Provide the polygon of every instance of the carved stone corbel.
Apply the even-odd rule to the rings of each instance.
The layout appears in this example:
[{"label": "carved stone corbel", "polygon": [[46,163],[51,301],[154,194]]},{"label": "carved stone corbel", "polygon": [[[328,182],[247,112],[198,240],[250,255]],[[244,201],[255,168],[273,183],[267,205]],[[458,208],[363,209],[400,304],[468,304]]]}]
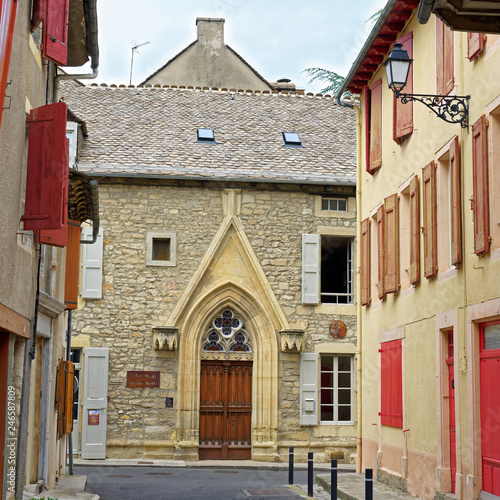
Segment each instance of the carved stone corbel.
[{"label": "carved stone corbel", "polygon": [[280,330],[281,348],[281,352],[300,352],[304,349],[305,343],[305,331],[298,329],[292,329],[288,330]]},{"label": "carved stone corbel", "polygon": [[175,351],[178,345],[178,333],[179,329],[176,327],[153,327],[153,349],[158,350]]}]

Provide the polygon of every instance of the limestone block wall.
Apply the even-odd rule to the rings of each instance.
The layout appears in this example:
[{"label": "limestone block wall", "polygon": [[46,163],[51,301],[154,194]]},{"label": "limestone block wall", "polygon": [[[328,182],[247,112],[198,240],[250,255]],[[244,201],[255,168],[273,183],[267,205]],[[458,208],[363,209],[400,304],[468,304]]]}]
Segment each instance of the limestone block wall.
[{"label": "limestone block wall", "polygon": [[[177,351],[153,351],[153,326],[168,326],[168,321],[181,295],[201,263],[225,216],[221,188],[212,187],[159,186],[151,181],[150,185],[123,185],[100,183],[101,222],[104,232],[103,275],[103,298],[99,300],[86,300],[73,315],[73,346],[110,347],[109,370],[107,456],[154,457],[173,457],[176,428]],[[317,216],[316,205],[318,196],[296,190],[288,192],[260,188],[242,189],[236,213],[273,292],[291,327],[304,330],[306,334],[305,351],[319,353],[318,346],[326,346],[326,352],[334,352],[337,344],[350,345],[350,352],[355,352],[356,336],[356,306],[327,304],[316,306],[302,305],[302,234],[322,232],[326,226],[329,234],[355,235],[355,212],[325,219]],[[299,419],[300,357],[298,352],[279,352],[278,449],[282,460],[287,460],[288,445],[302,447],[305,458],[307,450],[318,451],[323,459],[339,457],[349,461],[355,448],[356,425],[301,427]],[[176,266],[164,267],[146,265],[146,232],[167,232],[176,234]],[[126,388],[127,370],[161,371],[160,388]],[[329,324],[339,318],[347,324],[346,338],[335,340],[329,335]],[[174,408],[165,408],[166,397],[174,397]]]}]

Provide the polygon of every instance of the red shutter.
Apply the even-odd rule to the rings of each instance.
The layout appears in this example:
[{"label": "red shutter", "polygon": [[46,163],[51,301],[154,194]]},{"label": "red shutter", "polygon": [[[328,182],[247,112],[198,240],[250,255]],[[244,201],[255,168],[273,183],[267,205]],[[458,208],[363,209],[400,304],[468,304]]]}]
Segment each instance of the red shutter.
[{"label": "red shutter", "polygon": [[378,79],[372,86],[370,94],[370,142],[369,165],[369,169],[372,171],[378,168],[382,165],[382,79]]},{"label": "red shutter", "polygon": [[472,205],[474,220],[474,252],[479,255],[488,252],[490,243],[489,232],[488,184],[488,167],[487,144],[487,136],[486,131],[487,123],[484,115],[472,125],[473,140],[472,144],[473,160],[473,196]]},{"label": "red shutter", "polygon": [[0,0],[0,127],[1,125],[6,90],[8,78],[9,67],[14,30],[18,3],[16,0]]},{"label": "red shutter", "polygon": [[30,115],[27,175],[25,211],[23,217],[25,229],[29,230],[56,229],[61,229],[64,222],[63,218],[65,198],[64,194],[67,190],[68,166],[66,128],[67,107],[65,103],[56,103],[31,110]]},{"label": "red shutter", "polygon": [[415,285],[420,281],[420,228],[419,205],[419,190],[418,177],[416,174],[410,182],[410,190],[409,194],[410,198],[410,211],[411,225],[410,248],[410,283]]},{"label": "red shutter", "polygon": [[370,226],[369,217],[361,222],[361,234],[360,251],[361,255],[360,262],[360,274],[361,296],[361,305],[367,305],[370,301]]},{"label": "red shutter", "polygon": [[436,79],[437,95],[446,95],[453,89],[454,81],[454,52],[453,33],[440,19],[436,18]]},{"label": "red shutter", "polygon": [[384,207],[382,204],[377,211],[377,227],[378,249],[378,285],[377,283],[378,291],[378,298],[382,300],[385,296],[384,280],[385,274],[385,244],[384,217]]},{"label": "red shutter", "polygon": [[46,15],[44,19],[44,25],[42,43],[42,56],[58,65],[63,66],[67,64],[68,21],[69,11],[69,0],[46,0]]},{"label": "red shutter", "polygon": [[68,245],[66,253],[65,291],[65,296],[64,300],[66,307],[70,310],[77,309],[78,305],[78,289],[79,281],[80,259],[80,228],[81,224],[78,221],[68,221],[69,231]]},{"label": "red shutter", "polygon": [[31,31],[35,30],[46,16],[46,9],[47,7],[46,0],[33,0],[32,14],[31,25]]},{"label": "red shutter", "polygon": [[[413,101],[403,105],[401,99],[397,99],[394,94],[393,117],[393,137],[396,142],[402,143],[413,130]],[[411,32],[396,41],[403,44],[403,49],[407,51],[410,58],[413,58],[413,33]],[[413,64],[410,67],[407,83],[402,92],[410,94],[413,93]]]},{"label": "red shutter", "polygon": [[403,422],[402,414],[403,412],[402,387],[402,341],[400,339],[383,343],[380,350],[381,354],[381,424],[393,427],[402,428]]},{"label": "red shutter", "polygon": [[460,153],[459,139],[457,135],[454,140],[451,146],[449,163],[450,173],[450,198],[451,250],[451,264],[454,265],[461,263],[462,256],[461,251],[461,199],[460,176]]},{"label": "red shutter", "polygon": [[370,167],[370,90],[366,85],[364,88],[364,118],[365,134],[365,151],[366,171],[372,174]]},{"label": "red shutter", "polygon": [[424,239],[424,275],[428,278],[436,277],[437,272],[437,218],[436,205],[437,201],[436,194],[436,186],[435,165],[434,161],[423,168],[423,213],[424,219],[423,223]]},{"label": "red shutter", "polygon": [[484,37],[482,33],[468,33],[468,57],[471,62],[473,60],[480,55],[483,50],[484,46]]},{"label": "red shutter", "polygon": [[385,269],[384,290],[386,294],[397,292],[399,288],[399,224],[398,205],[399,201],[396,193],[384,199],[385,225],[384,231],[385,233],[385,251],[384,255],[385,259]]}]

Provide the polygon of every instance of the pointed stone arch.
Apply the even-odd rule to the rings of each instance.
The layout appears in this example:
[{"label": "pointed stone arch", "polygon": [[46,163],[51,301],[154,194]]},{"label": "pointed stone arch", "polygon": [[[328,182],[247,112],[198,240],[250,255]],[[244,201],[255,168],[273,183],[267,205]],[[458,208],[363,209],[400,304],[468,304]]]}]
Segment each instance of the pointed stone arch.
[{"label": "pointed stone arch", "polygon": [[[277,459],[278,391],[279,331],[290,328],[256,256],[252,249],[239,220],[231,215],[224,220],[200,266],[186,289],[170,319],[169,325],[179,329],[176,431],[176,447],[175,456],[180,459],[193,460],[198,459],[201,346],[202,338],[211,321],[226,308],[232,309],[243,321],[251,338],[253,349],[252,403],[252,459],[257,460],[273,461]],[[229,263],[230,270],[223,268]]]}]

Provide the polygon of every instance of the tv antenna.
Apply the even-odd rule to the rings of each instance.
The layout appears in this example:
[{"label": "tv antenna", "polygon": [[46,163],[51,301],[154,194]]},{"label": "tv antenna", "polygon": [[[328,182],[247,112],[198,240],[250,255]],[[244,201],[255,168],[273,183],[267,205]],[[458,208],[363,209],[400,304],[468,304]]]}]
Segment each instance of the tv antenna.
[{"label": "tv antenna", "polygon": [[140,43],[133,41],[132,44],[131,51],[132,49],[131,61],[130,80],[130,85],[132,85],[132,79],[133,65],[134,53],[136,50],[137,52],[139,47],[146,45],[150,43],[148,40],[148,42]]}]

